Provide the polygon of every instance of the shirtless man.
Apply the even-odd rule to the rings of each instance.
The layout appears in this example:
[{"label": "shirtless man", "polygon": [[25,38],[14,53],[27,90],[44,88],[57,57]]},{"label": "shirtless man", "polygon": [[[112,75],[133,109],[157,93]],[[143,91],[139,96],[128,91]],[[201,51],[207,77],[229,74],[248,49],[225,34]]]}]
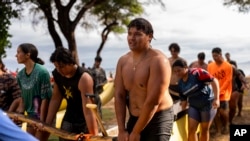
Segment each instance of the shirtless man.
[{"label": "shirtless man", "polygon": [[207,70],[207,63],[205,61],[205,53],[204,52],[200,52],[200,54],[199,52],[197,56],[198,60],[193,62],[188,66],[191,68],[201,68],[205,70]]},{"label": "shirtless man", "polygon": [[[179,99],[179,94],[178,81],[179,79],[176,74],[172,71],[171,79],[170,82],[169,91],[174,101],[175,101]],[[169,46],[169,50],[171,54],[171,57],[168,58],[170,62],[171,67],[172,65],[177,59],[181,59],[186,60],[181,57],[179,57],[180,49],[179,45],[176,43],[171,43]]]},{"label": "shirtless man", "polygon": [[[133,19],[128,26],[128,31],[127,40],[130,50],[129,52],[122,56],[120,58],[117,65],[115,81],[115,107],[119,133],[118,138],[119,141],[168,141],[170,137],[174,119],[172,106],[173,102],[168,90],[170,79],[171,67],[167,57],[160,51],[152,48],[151,47],[150,43],[153,37],[153,29],[150,23],[146,20],[142,18]],[[125,127],[126,115],[126,107],[128,107],[129,115],[129,119]]]}]

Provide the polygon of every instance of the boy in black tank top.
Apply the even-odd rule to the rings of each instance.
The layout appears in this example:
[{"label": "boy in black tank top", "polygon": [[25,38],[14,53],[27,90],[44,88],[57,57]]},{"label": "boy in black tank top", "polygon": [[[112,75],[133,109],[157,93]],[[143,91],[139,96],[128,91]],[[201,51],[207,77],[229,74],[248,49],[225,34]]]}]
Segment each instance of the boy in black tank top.
[{"label": "boy in black tank top", "polygon": [[[62,99],[65,98],[67,102],[66,112],[61,125],[61,129],[65,130],[72,133],[88,133],[94,135],[98,135],[98,128],[96,120],[92,112],[86,106],[87,103],[93,103],[90,99],[86,97],[86,94],[94,95],[93,87],[94,83],[92,78],[90,74],[84,71],[81,67],[77,65],[70,51],[64,48],[58,48],[51,54],[50,61],[54,64],[55,68],[52,73],[55,81],[53,89],[53,94],[50,103],[47,117],[45,122],[51,125],[53,121],[60,106]],[[59,139],[62,140],[64,139]]]}]

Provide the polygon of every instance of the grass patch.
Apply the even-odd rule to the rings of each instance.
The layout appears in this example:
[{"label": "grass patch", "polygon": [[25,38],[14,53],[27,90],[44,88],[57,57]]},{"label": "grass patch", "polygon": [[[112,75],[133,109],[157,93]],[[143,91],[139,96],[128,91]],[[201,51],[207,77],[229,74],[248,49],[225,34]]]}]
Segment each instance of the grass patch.
[{"label": "grass patch", "polygon": [[102,109],[102,117],[103,121],[107,121],[107,122],[115,118],[115,114],[114,109],[110,108],[106,108]]}]

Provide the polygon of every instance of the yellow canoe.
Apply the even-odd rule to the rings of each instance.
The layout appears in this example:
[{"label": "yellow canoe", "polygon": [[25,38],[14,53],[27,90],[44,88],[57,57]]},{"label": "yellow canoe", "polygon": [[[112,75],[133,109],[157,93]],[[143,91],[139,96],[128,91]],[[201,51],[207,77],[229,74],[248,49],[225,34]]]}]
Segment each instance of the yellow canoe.
[{"label": "yellow canoe", "polygon": [[[175,122],[173,124],[172,135],[171,133],[170,141],[188,141],[188,117],[187,110],[185,110],[180,112],[179,112],[176,117]],[[197,133],[201,132],[200,131],[200,128],[198,125]]]}]

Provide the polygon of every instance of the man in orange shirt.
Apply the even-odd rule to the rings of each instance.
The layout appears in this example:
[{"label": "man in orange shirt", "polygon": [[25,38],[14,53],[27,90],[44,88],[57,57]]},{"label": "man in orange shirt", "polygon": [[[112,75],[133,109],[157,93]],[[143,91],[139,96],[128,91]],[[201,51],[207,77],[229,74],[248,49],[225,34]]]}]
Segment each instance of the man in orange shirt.
[{"label": "man in orange shirt", "polygon": [[[217,113],[214,121],[217,128],[217,132],[215,133],[228,133],[229,131],[229,101],[231,96],[232,90],[232,75],[233,77],[232,65],[227,62],[227,61],[223,59],[222,52],[221,48],[217,47],[216,47],[212,49],[212,56],[214,60],[215,61],[209,64],[208,65],[208,72],[218,79],[220,88],[220,106]],[[223,129],[222,131],[222,127],[221,123],[223,123]]]}]

